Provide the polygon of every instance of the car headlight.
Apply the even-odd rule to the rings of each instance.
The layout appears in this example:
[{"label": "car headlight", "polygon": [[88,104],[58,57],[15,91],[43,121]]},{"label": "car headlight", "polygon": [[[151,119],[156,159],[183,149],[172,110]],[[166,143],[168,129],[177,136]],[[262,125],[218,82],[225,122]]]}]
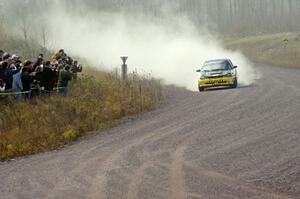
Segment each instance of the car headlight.
[{"label": "car headlight", "polygon": [[232,72],[228,72],[223,75],[226,77],[232,77],[233,75],[233,73]]},{"label": "car headlight", "polygon": [[205,75],[201,74],[200,79],[201,80],[203,80],[207,78]]}]

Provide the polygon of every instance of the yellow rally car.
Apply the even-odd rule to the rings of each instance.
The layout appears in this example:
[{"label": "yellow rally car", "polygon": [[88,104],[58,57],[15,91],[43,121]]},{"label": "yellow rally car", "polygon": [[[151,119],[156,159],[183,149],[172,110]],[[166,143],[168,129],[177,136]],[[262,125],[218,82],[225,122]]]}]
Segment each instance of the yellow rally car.
[{"label": "yellow rally car", "polygon": [[227,59],[217,59],[219,60],[214,60],[206,61],[202,67],[202,68],[196,71],[200,73],[200,78],[198,83],[199,91],[201,92],[208,88],[223,87],[228,87],[237,88],[238,84],[237,67],[232,64],[231,60]]}]

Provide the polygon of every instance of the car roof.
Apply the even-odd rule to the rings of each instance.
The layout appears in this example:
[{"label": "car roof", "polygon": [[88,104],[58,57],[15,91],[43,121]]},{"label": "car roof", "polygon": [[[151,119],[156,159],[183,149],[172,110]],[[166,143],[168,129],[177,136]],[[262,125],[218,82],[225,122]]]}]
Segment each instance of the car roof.
[{"label": "car roof", "polygon": [[204,63],[204,65],[207,65],[217,63],[222,63],[226,62],[233,66],[233,64],[231,60],[229,59],[217,59],[213,60],[209,60]]},{"label": "car roof", "polygon": [[217,59],[213,60],[209,60],[204,63],[218,62],[222,62],[229,61],[230,63],[230,59]]}]

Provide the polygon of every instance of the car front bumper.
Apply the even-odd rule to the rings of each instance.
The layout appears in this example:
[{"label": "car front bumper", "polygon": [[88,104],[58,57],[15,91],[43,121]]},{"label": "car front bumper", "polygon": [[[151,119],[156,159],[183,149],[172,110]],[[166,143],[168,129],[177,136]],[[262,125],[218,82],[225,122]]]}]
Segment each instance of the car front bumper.
[{"label": "car front bumper", "polygon": [[200,79],[199,82],[199,87],[205,88],[212,87],[230,86],[233,86],[236,79],[237,78],[233,76],[231,77],[222,77],[210,78]]}]

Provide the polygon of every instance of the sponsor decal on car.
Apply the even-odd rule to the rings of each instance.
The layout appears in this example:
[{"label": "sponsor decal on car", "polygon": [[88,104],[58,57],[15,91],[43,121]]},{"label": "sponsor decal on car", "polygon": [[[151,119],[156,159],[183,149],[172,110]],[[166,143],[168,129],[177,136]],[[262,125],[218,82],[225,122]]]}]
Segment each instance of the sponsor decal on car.
[{"label": "sponsor decal on car", "polygon": [[228,82],[222,79],[221,80],[217,80],[211,81],[213,80],[208,81],[207,84],[219,84],[226,83]]}]

